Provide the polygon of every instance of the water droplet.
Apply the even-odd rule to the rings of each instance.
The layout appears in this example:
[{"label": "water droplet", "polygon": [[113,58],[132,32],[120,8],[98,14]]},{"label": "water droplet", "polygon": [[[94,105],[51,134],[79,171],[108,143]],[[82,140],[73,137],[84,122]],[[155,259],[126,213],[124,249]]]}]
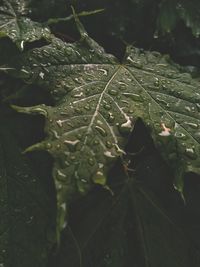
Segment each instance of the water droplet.
[{"label": "water droplet", "polygon": [[194,129],[196,129],[200,126],[198,124],[190,122],[184,122],[184,123]]},{"label": "water droplet", "polygon": [[100,144],[99,143],[99,141],[98,140],[94,140],[93,144],[96,145]]},{"label": "water droplet", "polygon": [[63,202],[60,206],[61,209],[63,209],[63,211],[66,211],[66,203]]},{"label": "water droplet", "polygon": [[66,167],[69,167],[70,165],[71,164],[67,161],[64,161]]},{"label": "water droplet", "polygon": [[74,141],[70,140],[65,140],[64,143],[68,145],[75,146],[81,141],[78,140],[72,140]]},{"label": "water droplet", "polygon": [[88,117],[84,116],[86,117],[83,117],[83,119],[86,123],[88,121]]},{"label": "water droplet", "polygon": [[189,106],[185,106],[185,110],[189,112],[191,112],[191,108]]},{"label": "water droplet", "polygon": [[26,223],[29,224],[33,221],[34,216],[30,216],[28,220],[27,219]]},{"label": "water droplet", "polygon": [[81,114],[82,112],[83,111],[79,108],[75,107],[74,110],[76,113]]},{"label": "water droplet", "polygon": [[73,154],[70,158],[71,161],[75,161],[76,159],[76,158]]},{"label": "water droplet", "polygon": [[56,131],[54,130],[52,130],[52,132],[55,138],[57,139],[61,138],[60,137]]},{"label": "water droplet", "polygon": [[51,143],[46,143],[46,147],[47,149],[51,149],[52,147]]},{"label": "water droplet", "polygon": [[98,70],[104,74],[102,75],[106,75],[107,76],[108,75],[108,71],[104,69],[100,69]]},{"label": "water droplet", "polygon": [[160,36],[158,36],[158,31],[155,31],[153,36],[155,40],[156,39]]},{"label": "water droplet", "polygon": [[84,106],[84,110],[85,109],[89,111],[91,108],[89,104],[87,104]]},{"label": "water droplet", "polygon": [[106,184],[106,178],[102,171],[98,170],[100,171],[97,171],[95,175],[94,175],[92,179],[95,184],[104,185]]},{"label": "water droplet", "polygon": [[108,114],[108,120],[109,122],[113,122],[115,119],[114,115],[110,112]]},{"label": "water droplet", "polygon": [[126,90],[127,86],[128,86],[125,82],[119,81],[118,83],[120,86],[121,91],[122,90]]},{"label": "water droplet", "polygon": [[122,155],[126,155],[126,152],[117,145],[119,144],[115,144],[116,151],[117,153]]},{"label": "water droplet", "polygon": [[42,72],[40,72],[39,75],[41,79],[44,79],[44,75],[46,75]]},{"label": "water droplet", "polygon": [[131,117],[126,116],[127,121],[125,123],[121,124],[121,128],[126,128],[131,129],[132,127],[132,122],[130,118]]},{"label": "water droplet", "polygon": [[83,92],[78,93],[77,95],[77,93],[74,95],[72,96],[75,98],[79,98],[83,96],[84,95]]},{"label": "water droplet", "polygon": [[113,145],[110,141],[106,141],[106,147],[108,148],[112,148],[113,146]]},{"label": "water droplet", "polygon": [[123,93],[123,95],[133,100],[134,101],[136,101],[143,102],[144,100],[141,95],[132,93]]},{"label": "water droplet", "polygon": [[196,106],[198,110],[199,112],[200,110],[200,104],[198,103],[197,102]]},{"label": "water droplet", "polygon": [[107,110],[110,110],[111,109],[111,105],[107,104],[104,104],[104,108]]},{"label": "water droplet", "polygon": [[107,137],[107,133],[106,130],[99,126],[95,126],[95,128],[101,135],[105,137],[106,135]]},{"label": "water droplet", "polygon": [[95,163],[93,158],[89,158],[88,161],[89,165],[93,166],[94,164]]},{"label": "water droplet", "polygon": [[194,149],[192,148],[186,148],[185,153],[188,157],[192,159],[196,159],[197,157],[197,156]]},{"label": "water droplet", "polygon": [[159,87],[160,83],[158,78],[156,76],[154,84],[156,87]]},{"label": "water droplet", "polygon": [[114,89],[109,89],[109,91],[108,91],[110,95],[115,96],[118,94],[118,91]]},{"label": "water droplet", "polygon": [[117,155],[113,155],[110,151],[105,151],[104,154],[106,157],[111,158],[115,158],[116,156]]},{"label": "water droplet", "polygon": [[99,125],[103,125],[103,122],[99,120],[97,120],[97,124]]},{"label": "water droplet", "polygon": [[180,132],[175,132],[175,137],[183,139],[186,139],[186,135]]},{"label": "water droplet", "polygon": [[64,125],[62,125],[63,121],[61,120],[57,120],[56,122],[60,128],[61,127]]},{"label": "water droplet", "polygon": [[65,181],[66,180],[66,176],[61,170],[57,170],[56,173],[56,179],[60,181]]}]

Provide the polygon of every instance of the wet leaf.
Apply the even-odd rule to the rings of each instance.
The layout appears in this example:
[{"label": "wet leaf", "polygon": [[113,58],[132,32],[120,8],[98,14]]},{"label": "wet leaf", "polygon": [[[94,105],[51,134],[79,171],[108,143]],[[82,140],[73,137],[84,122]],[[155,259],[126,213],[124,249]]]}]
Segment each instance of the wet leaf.
[{"label": "wet leaf", "polygon": [[47,139],[43,142],[27,149],[29,151],[40,149],[47,150],[55,159],[54,173],[58,202],[58,222],[59,228],[65,227],[66,199],[69,199],[74,192],[85,194],[95,183],[107,188],[106,181],[107,173],[111,165],[119,156],[123,157],[126,143],[137,119],[141,118],[149,130],[154,142],[169,165],[174,172],[176,178],[175,183],[176,188],[183,193],[183,177],[186,172],[193,172],[200,173],[200,100],[199,83],[187,73],[181,73],[178,66],[172,63],[167,57],[155,52],[146,52],[131,46],[127,48],[126,54],[123,64],[119,63],[112,55],[106,54],[104,50],[87,35],[80,23],[78,22],[82,40],[74,44],[67,44],[57,39],[50,45],[24,53],[20,59],[14,59],[20,63],[9,64],[16,69],[7,72],[22,78],[28,83],[35,83],[49,90],[57,101],[54,107],[42,105],[24,108],[14,107],[20,112],[40,114],[46,116],[46,124],[45,129],[48,135]]},{"label": "wet leaf", "polygon": [[43,38],[47,38],[50,36],[50,32],[47,27],[43,27],[40,23],[32,21],[31,19],[27,17],[30,10],[28,8],[29,1],[21,0],[0,0],[0,36],[2,37],[6,36],[10,38],[14,42],[18,45],[21,50],[23,50],[25,42],[32,42],[39,39]]},{"label": "wet leaf", "polygon": [[[39,179],[34,175],[26,162],[25,157],[21,155],[21,152],[18,147],[15,140],[8,130],[0,128],[0,211],[1,215],[0,224],[0,267],[7,267],[13,266],[20,267],[36,267],[46,267],[47,257],[53,241],[51,237],[53,237],[51,228],[52,224],[50,221],[50,211],[48,208],[48,199]],[[1,125],[6,125],[5,120],[1,120]]]}]

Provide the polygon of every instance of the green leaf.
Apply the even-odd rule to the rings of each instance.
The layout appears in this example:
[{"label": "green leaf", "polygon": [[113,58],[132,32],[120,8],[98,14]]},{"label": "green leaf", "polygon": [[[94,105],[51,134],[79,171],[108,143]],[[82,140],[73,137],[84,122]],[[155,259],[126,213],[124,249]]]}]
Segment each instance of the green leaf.
[{"label": "green leaf", "polygon": [[199,133],[200,121],[200,103],[199,82],[193,80],[189,74],[180,72],[178,66],[174,65],[166,56],[162,56],[156,52],[145,52],[134,47],[128,47],[124,61],[121,65],[113,56],[106,54],[102,48],[88,37],[81,24],[79,26],[82,38],[80,42],[73,44],[66,44],[56,38],[52,44],[23,54],[21,58],[14,59],[17,64],[10,64],[15,70],[7,71],[14,75],[23,78],[26,82],[38,84],[48,89],[56,97],[57,103],[53,107],[42,105],[24,108],[15,107],[18,111],[28,113],[38,113],[46,116],[46,124],[45,129],[48,135],[45,141],[26,150],[44,149],[51,153],[55,160],[54,175],[57,193],[59,215],[58,222],[59,227],[65,226],[64,219],[66,208],[66,199],[69,199],[74,192],[86,193],[95,184],[106,186],[107,172],[119,156],[123,156],[127,138],[133,129],[137,119],[141,118],[149,130],[156,146],[172,169],[176,177],[175,186],[182,194],[183,190],[183,175],[187,172],[193,172],[200,173],[200,137]]},{"label": "green leaf", "polygon": [[58,266],[63,267],[67,265],[70,267],[79,267],[77,266],[90,267],[94,266],[103,267],[118,267],[141,266],[148,267],[152,266],[173,267],[187,267],[191,265],[195,267],[199,266],[200,258],[199,251],[192,240],[188,235],[173,218],[173,216],[169,215],[160,203],[161,201],[148,189],[133,182],[132,178],[123,185],[123,186],[116,188],[114,198],[103,192],[94,192],[77,202],[72,208],[69,223],[64,232],[61,248],[58,254],[51,262],[50,267]]},{"label": "green leaf", "polygon": [[2,37],[6,36],[10,38],[14,42],[18,45],[21,50],[23,50],[25,42],[32,42],[39,39],[43,38],[47,39],[50,35],[50,31],[47,27],[43,27],[40,23],[32,21],[31,19],[27,17],[29,12],[28,5],[29,2],[24,0],[16,1],[18,0],[0,0],[0,36]]},{"label": "green leaf", "polygon": [[46,267],[47,257],[52,244],[50,241],[50,236],[52,236],[50,227],[52,224],[50,221],[50,211],[48,207],[49,202],[38,178],[33,174],[26,161],[25,157],[21,155],[21,152],[18,147],[15,140],[8,130],[5,129],[6,121],[1,118],[1,125],[5,125],[0,130],[0,211],[1,215],[0,224],[0,266],[7,267],[15,266],[18,267],[36,267]]},{"label": "green leaf", "polygon": [[185,0],[169,0],[165,1],[165,0],[161,2],[159,15],[157,20],[158,28],[162,30],[164,32],[171,32],[175,27],[180,19],[184,21],[185,25],[191,29],[194,36],[199,37],[200,33],[200,24],[199,19],[200,11],[200,4],[198,0],[189,1]]}]

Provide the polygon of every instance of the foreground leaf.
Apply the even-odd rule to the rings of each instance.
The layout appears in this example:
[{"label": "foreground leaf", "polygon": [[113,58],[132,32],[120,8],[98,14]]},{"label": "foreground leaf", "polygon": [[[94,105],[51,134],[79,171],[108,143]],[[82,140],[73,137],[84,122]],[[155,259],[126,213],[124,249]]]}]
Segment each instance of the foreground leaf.
[{"label": "foreground leaf", "polygon": [[[50,239],[48,241],[48,234],[50,234],[50,220],[47,197],[44,191],[38,178],[33,175],[15,142],[12,135],[6,130],[1,127],[0,132],[0,211],[1,215],[0,224],[0,266],[7,267],[15,266],[16,267],[45,267],[46,265],[48,253],[51,246]],[[4,120],[1,119],[1,125],[6,125]]]},{"label": "foreground leaf", "polygon": [[114,57],[105,53],[103,49],[90,39],[80,24],[82,41],[74,44],[67,44],[55,39],[52,44],[23,54],[21,58],[14,59],[21,64],[10,64],[16,71],[7,71],[29,83],[35,83],[50,90],[57,100],[56,106],[52,107],[43,105],[25,108],[15,107],[18,111],[28,113],[40,113],[46,117],[46,131],[48,135],[47,140],[26,150],[30,151],[37,149],[44,149],[50,152],[55,159],[54,175],[57,193],[59,213],[58,220],[59,228],[65,226],[64,219],[66,208],[66,200],[75,192],[85,193],[95,184],[106,186],[106,178],[109,168],[118,156],[123,156],[129,133],[133,130],[136,119],[141,118],[146,125],[157,147],[174,172],[176,179],[175,186],[182,194],[183,186],[183,176],[185,172],[193,172],[200,173],[200,136],[199,132],[200,122],[200,100],[199,83],[191,78],[189,74],[183,73],[165,57],[156,52],[145,52],[133,47],[128,47],[123,65],[119,63]]},{"label": "foreground leaf", "polygon": [[7,36],[14,42],[18,45],[21,50],[23,50],[25,42],[32,42],[39,39],[43,38],[47,38],[50,36],[50,32],[48,28],[43,26],[39,23],[33,21],[27,17],[29,11],[28,6],[29,1],[23,0],[18,1],[16,0],[0,0],[0,36]]}]

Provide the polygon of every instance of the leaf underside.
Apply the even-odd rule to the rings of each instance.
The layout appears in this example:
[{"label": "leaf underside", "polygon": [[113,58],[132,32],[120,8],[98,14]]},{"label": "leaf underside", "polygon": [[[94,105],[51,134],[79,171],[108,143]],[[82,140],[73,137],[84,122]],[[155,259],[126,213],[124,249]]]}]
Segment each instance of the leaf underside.
[{"label": "leaf underside", "polygon": [[28,5],[28,1],[20,0],[21,1],[7,0],[0,0],[0,36],[4,37],[5,36],[9,37],[10,39],[18,45],[21,50],[23,50],[25,42],[32,42],[39,39],[43,38],[47,39],[50,35],[50,31],[47,27],[43,27],[40,23],[34,22],[26,16],[29,12]]},{"label": "leaf underside", "polygon": [[60,229],[65,226],[66,201],[75,192],[85,193],[95,184],[106,186],[106,176],[111,165],[119,156],[123,156],[126,143],[137,119],[141,118],[147,127],[156,145],[167,162],[175,173],[176,180],[175,185],[181,193],[183,189],[183,176],[185,172],[193,172],[200,173],[200,96],[199,83],[191,78],[189,74],[180,72],[178,66],[172,64],[168,58],[156,52],[145,52],[132,46],[127,48],[124,62],[120,64],[114,56],[107,54],[101,47],[88,37],[87,33],[81,28],[82,41],[72,44],[67,44],[55,38],[51,44],[22,54],[20,58],[14,60],[9,66],[16,69],[7,72],[21,78],[26,82],[36,84],[50,91],[56,102],[56,106],[15,107],[19,112],[42,114],[46,117],[46,124],[45,129],[48,135],[45,141],[27,149],[29,151],[36,149],[45,149],[55,158],[54,175],[57,192],[58,210],[58,224]]}]

